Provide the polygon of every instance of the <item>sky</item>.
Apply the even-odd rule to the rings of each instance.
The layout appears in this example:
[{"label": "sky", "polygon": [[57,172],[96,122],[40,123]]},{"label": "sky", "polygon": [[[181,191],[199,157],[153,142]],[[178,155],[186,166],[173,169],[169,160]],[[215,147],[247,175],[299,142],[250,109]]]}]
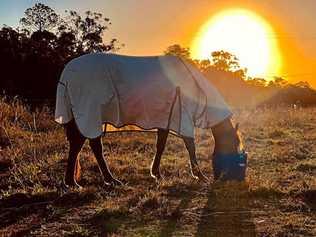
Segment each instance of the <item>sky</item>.
[{"label": "sky", "polygon": [[[49,0],[42,0],[41,2],[49,6],[62,15],[66,9],[81,12],[88,10],[100,12],[111,20],[112,24],[104,36],[105,41],[116,38],[126,46],[118,52],[122,54],[133,55],[159,55],[169,46],[176,43],[186,47],[190,47],[195,36],[202,25],[218,12],[230,8],[243,8],[254,12],[264,19],[273,27],[280,50],[283,63],[280,75],[292,82],[301,81],[307,81],[316,89],[316,22],[315,18],[316,8],[316,0],[195,0],[126,0],[91,0],[87,1],[81,0],[69,0],[65,1]],[[33,6],[38,1],[28,0],[0,0],[0,25],[4,24],[16,27],[26,8]]]}]

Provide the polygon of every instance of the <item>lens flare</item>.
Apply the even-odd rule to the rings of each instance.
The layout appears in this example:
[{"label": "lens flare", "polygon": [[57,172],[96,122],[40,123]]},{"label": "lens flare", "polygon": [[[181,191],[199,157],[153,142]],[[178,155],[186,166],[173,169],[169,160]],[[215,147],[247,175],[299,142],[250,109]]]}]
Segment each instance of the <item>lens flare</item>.
[{"label": "lens flare", "polygon": [[267,21],[253,12],[245,9],[232,9],[228,10],[225,10],[210,18],[201,28],[192,41],[191,49],[192,57],[196,59],[206,59],[211,57],[211,52],[222,50],[229,52],[235,55],[239,60],[241,67],[246,67],[248,70],[248,75],[254,77],[263,77],[267,79],[271,78],[272,75],[278,75],[281,69],[281,56],[276,37],[273,29]]}]

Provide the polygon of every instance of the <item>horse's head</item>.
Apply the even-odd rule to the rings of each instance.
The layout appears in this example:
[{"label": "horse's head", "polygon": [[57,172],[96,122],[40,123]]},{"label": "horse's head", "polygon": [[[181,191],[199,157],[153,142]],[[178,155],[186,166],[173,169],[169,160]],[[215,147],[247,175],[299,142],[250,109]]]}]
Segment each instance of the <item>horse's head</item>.
[{"label": "horse's head", "polygon": [[230,119],[225,119],[225,120],[218,124],[213,127],[212,128],[212,132],[214,137],[215,143],[215,148],[214,153],[229,154],[240,154],[244,149],[241,134],[239,130],[239,126],[238,122],[235,127]]},{"label": "horse's head", "polygon": [[214,156],[213,160],[214,178],[217,179],[221,178],[224,180],[244,180],[245,176],[245,172],[247,163],[247,155],[245,151],[243,146],[241,134],[239,131],[239,124],[233,125],[230,119],[226,119],[221,123],[212,128],[213,136],[214,134],[215,143]]}]

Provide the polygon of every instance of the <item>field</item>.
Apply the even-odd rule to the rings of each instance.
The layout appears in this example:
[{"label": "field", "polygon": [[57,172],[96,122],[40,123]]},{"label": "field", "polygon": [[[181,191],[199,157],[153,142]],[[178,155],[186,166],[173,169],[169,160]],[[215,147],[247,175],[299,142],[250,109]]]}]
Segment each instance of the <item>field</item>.
[{"label": "field", "polygon": [[115,176],[125,182],[125,186],[114,188],[105,187],[95,160],[87,143],[79,156],[82,162],[83,176],[80,182],[84,187],[82,191],[74,190],[63,194],[60,184],[63,178],[68,147],[63,130],[60,126],[54,123],[52,114],[47,108],[31,113],[19,101],[8,103],[0,101],[0,236],[266,236],[316,236],[316,108],[292,109],[284,108],[236,111],[234,119],[239,122],[246,149],[249,154],[249,165],[246,183],[212,183],[211,157],[213,142],[210,131],[197,131],[197,149],[199,161],[203,171],[211,180],[210,184],[200,183],[192,178],[189,171],[188,156],[181,140],[173,135],[169,137],[161,168],[164,178],[161,183],[157,183],[149,176],[149,167],[155,152],[155,133],[109,133],[103,138],[104,148],[110,167]]}]

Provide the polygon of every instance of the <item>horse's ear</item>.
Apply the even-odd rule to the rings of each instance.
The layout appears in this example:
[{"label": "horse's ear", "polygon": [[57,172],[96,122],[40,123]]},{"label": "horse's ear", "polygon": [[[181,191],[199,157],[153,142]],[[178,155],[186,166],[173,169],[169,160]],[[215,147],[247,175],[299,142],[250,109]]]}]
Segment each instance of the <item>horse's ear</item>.
[{"label": "horse's ear", "polygon": [[238,132],[239,128],[239,123],[236,123],[235,128],[236,132]]}]

